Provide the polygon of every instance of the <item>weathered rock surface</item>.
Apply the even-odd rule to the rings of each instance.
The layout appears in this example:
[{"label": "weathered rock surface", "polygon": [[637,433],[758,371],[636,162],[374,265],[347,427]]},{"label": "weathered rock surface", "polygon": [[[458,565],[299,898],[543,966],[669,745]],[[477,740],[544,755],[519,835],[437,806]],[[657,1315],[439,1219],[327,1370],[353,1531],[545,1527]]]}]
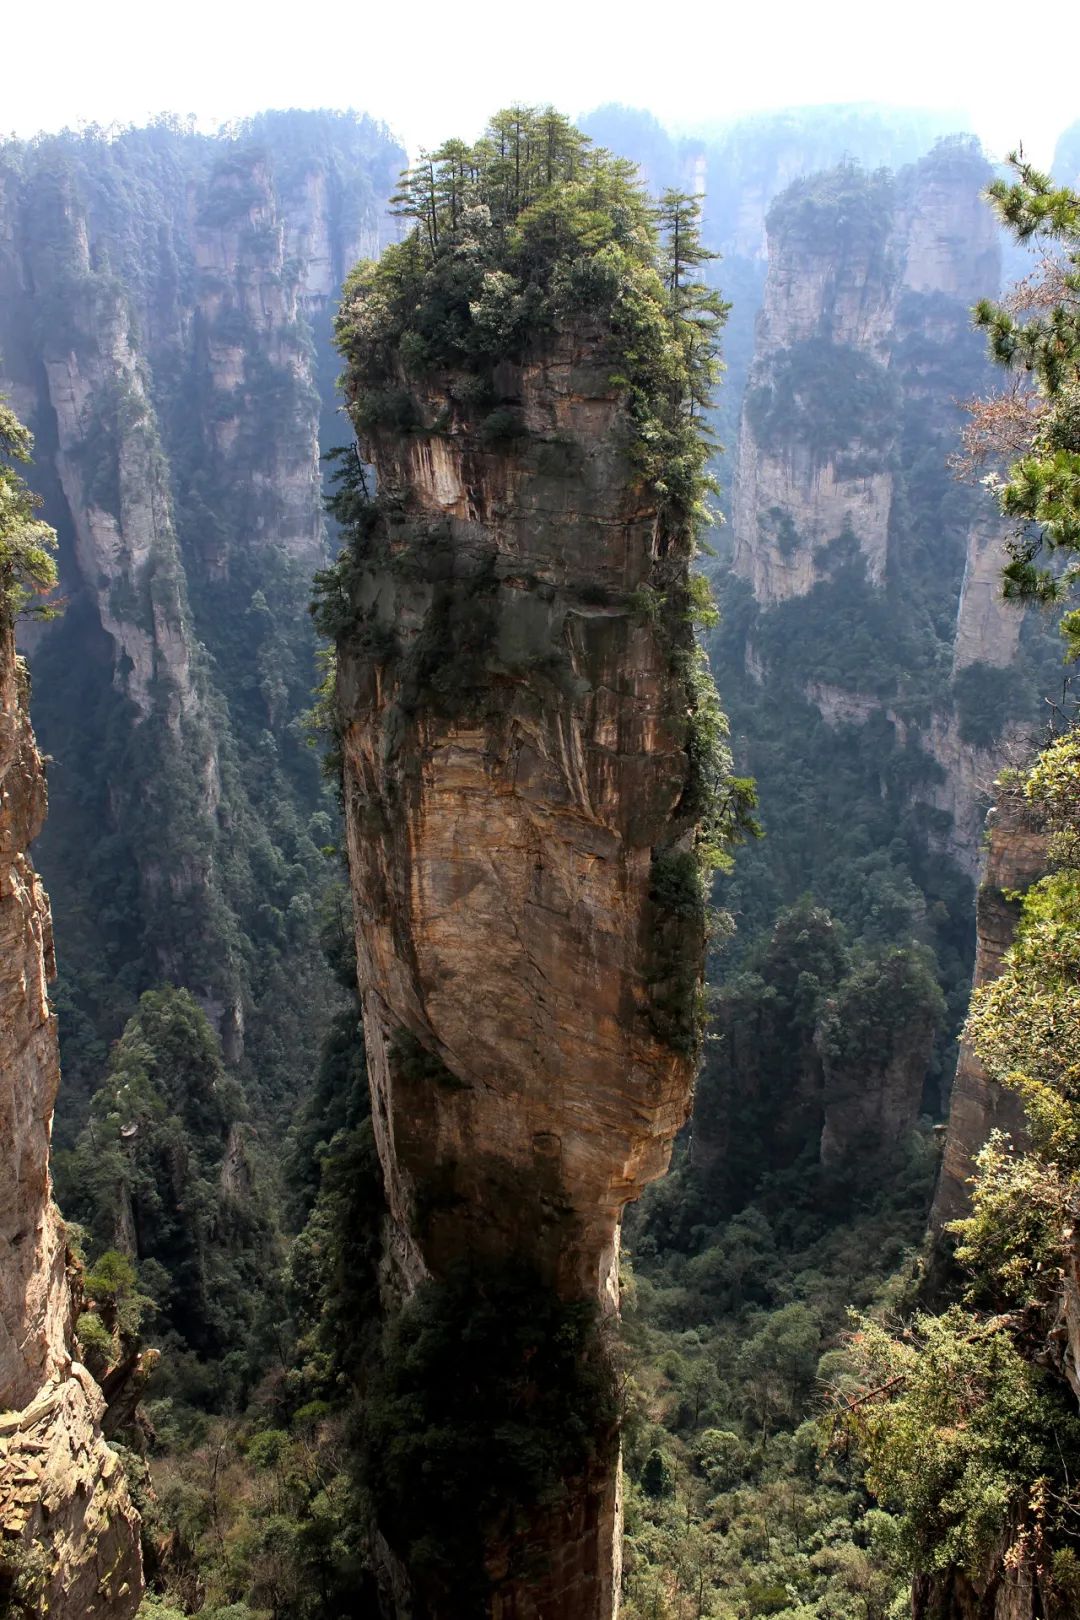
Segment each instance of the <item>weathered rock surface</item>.
[{"label": "weathered rock surface", "polygon": [[[889,471],[878,453],[867,471],[864,448],[853,438],[844,447],[844,458],[788,426],[765,428],[754,400],[771,391],[781,414],[800,402],[786,362],[815,340],[826,340],[838,357],[856,353],[875,367],[886,365],[899,285],[897,263],[880,221],[871,220],[869,229],[822,233],[820,211],[812,205],[796,209],[780,208],[770,216],[769,269],[755,336],[755,353],[741,422],[734,496],[733,563],[736,572],[751,581],[756,599],[765,606],[806,594],[823,574],[819,550],[847,530],[854,535],[872,580],[881,581],[885,564],[891,485]],[[853,455],[860,467],[851,471]]]},{"label": "weathered rock surface", "polygon": [[[292,899],[282,860],[300,877],[292,840],[318,805],[318,771],[294,723],[312,688],[314,639],[306,613],[312,574],[326,551],[318,450],[334,390],[329,305],[358,252],[376,250],[393,230],[384,209],[402,154],[377,126],[347,114],[274,114],[214,140],[174,126],[7,144],[0,156],[0,384],[36,436],[32,481],[59,536],[59,569],[69,612],[24,636],[38,678],[38,731],[56,758],[53,814],[39,857],[52,885],[72,997],[106,1043],[116,1038],[137,992],[164,978],[192,990],[220,1033],[227,1060],[259,1062],[266,1000],[283,1003],[260,966],[241,959],[236,939],[254,933],[250,908],[273,903],[284,915]],[[285,980],[324,1003],[329,989],[318,951],[292,929]],[[101,865],[128,896],[122,928],[82,879]],[[74,1044],[67,1068],[73,1113],[100,1076],[82,1072]],[[88,987],[91,973],[124,990],[105,998]],[[310,1067],[311,1049],[295,1058],[297,1077]],[[293,1047],[267,1034],[279,1054]]]},{"label": "weathered rock surface", "polygon": [[[1000,263],[992,217],[980,197],[990,169],[977,155],[962,147],[941,149],[897,177],[895,186],[869,178],[847,213],[834,214],[836,199],[815,202],[812,189],[799,207],[782,198],[771,216],[768,277],[757,329],[748,395],[787,377],[782,363],[802,345],[817,341],[898,378],[909,395],[928,390],[926,356],[913,366],[904,355],[904,341],[915,329],[931,342],[952,339],[973,301],[999,285]],[[894,478],[889,463],[896,423],[885,422],[886,440],[864,438],[872,424],[853,420],[842,444],[816,449],[791,431],[763,438],[750,398],[741,423],[734,507],[734,567],[753,584],[756,599],[765,606],[806,593],[829,572],[821,549],[847,529],[855,536],[872,582],[882,583],[887,563]],[[848,184],[840,170],[833,185],[839,193]]]},{"label": "weathered rock surface", "polygon": [[[977,941],[973,985],[975,989],[999,976],[1004,957],[1013,939],[1019,914],[1019,902],[1009,897],[1025,890],[1047,870],[1047,836],[1026,812],[1023,802],[1003,793],[991,817],[984,875],[978,894],[976,928]],[[943,1160],[930,1221],[935,1231],[967,1212],[974,1157],[995,1128],[1008,1132],[1019,1145],[1025,1140],[1024,1110],[1018,1097],[991,1079],[967,1040],[962,1041],[951,1099]]]},{"label": "weathered rock surface", "polygon": [[28,717],[26,677],[16,659],[12,634],[7,628],[0,638],[0,1420],[0,1573],[17,1566],[31,1548],[42,1549],[41,1612],[62,1620],[101,1615],[120,1620],[135,1613],[142,1591],[139,1525],[118,1459],[103,1439],[104,1396],[88,1372],[74,1360],[74,1294],[66,1269],[66,1239],[52,1195],[48,1164],[51,1121],[59,1074],[55,1019],[47,1000],[47,980],[55,972],[49,904],[27,852],[45,814],[44,778]]},{"label": "weathered rock surface", "polygon": [[[879,584],[884,577],[891,492],[891,474],[879,470],[851,477],[840,474],[834,460],[820,460],[809,447],[794,445],[775,457],[761,448],[744,413],[740,428],[734,508],[735,570],[750,581],[757,601],[771,605],[808,594],[823,575],[815,553],[847,530],[856,536],[871,581]],[[785,520],[795,524],[797,513],[798,542],[785,545],[781,527]]]},{"label": "weathered rock surface", "polygon": [[[318,458],[318,402],[308,314],[325,308],[338,285],[326,177],[319,169],[305,176],[288,209],[277,189],[269,159],[254,158],[248,162],[223,166],[212,176],[192,230],[196,296],[195,315],[196,345],[211,395],[207,451],[216,483],[247,479],[246,526],[253,545],[277,545],[312,572],[324,553],[324,534]],[[229,569],[229,545],[205,543],[202,563],[211,578],[221,580]],[[257,395],[272,389],[276,408],[267,411]]]},{"label": "weathered rock surface", "polygon": [[985,518],[973,521],[968,530],[964,572],[954,640],[954,672],[978,663],[1004,668],[1013,663],[1018,650],[1023,618],[1015,603],[1005,602],[1002,592],[1001,573],[1006,558],[1001,521],[989,506]]},{"label": "weathered rock surface", "polygon": [[[733,565],[764,611],[833,587],[838,568],[857,555],[872,593],[904,592],[907,547],[926,543],[920,528],[931,524],[941,559],[941,591],[956,602],[951,662],[953,678],[976,665],[1004,669],[1016,661],[1024,615],[1000,595],[1007,529],[984,493],[953,488],[914,523],[910,508],[921,496],[901,458],[920,456],[940,469],[958,441],[957,395],[975,387],[958,381],[960,367],[979,368],[970,328],[970,306],[999,286],[1000,256],[993,219],[981,196],[990,171],[976,149],[951,141],[890,180],[842,170],[801,183],[777,202],[771,216],[769,270],[740,432],[734,500]],[[930,705],[893,700],[813,676],[802,687],[830,725],[862,724],[885,713],[901,746],[922,750],[937,766],[911,789],[913,799],[929,811],[927,838],[976,878],[979,834],[994,779],[1015,739],[1012,729],[994,750],[967,740],[947,689]],[[761,681],[770,679],[760,635],[747,655],[747,671]],[[835,396],[862,404],[838,420]]]},{"label": "weathered rock surface", "polygon": [[[621,407],[591,333],[565,330],[548,359],[523,371],[500,367],[500,390],[520,408],[528,436],[510,447],[484,448],[460,409],[444,432],[374,435],[366,450],[376,465],[386,513],[356,564],[351,601],[358,629],[338,647],[347,827],[375,1125],[392,1216],[388,1244],[399,1293],[459,1262],[524,1264],[567,1299],[595,1299],[616,1308],[618,1227],[623,1206],[663,1170],[688,1108],[692,1059],[656,1033],[653,1002],[671,965],[657,960],[651,856],[675,831],[687,764],[683,743],[686,699],[653,623],[627,600],[687,565],[665,554],[656,513],[636,488],[625,454]],[[617,1470],[608,1465],[574,1490],[569,1507],[529,1527],[549,1573],[498,1589],[493,1615],[610,1617],[616,1602]],[[695,936],[681,965],[697,978],[703,942]]]}]

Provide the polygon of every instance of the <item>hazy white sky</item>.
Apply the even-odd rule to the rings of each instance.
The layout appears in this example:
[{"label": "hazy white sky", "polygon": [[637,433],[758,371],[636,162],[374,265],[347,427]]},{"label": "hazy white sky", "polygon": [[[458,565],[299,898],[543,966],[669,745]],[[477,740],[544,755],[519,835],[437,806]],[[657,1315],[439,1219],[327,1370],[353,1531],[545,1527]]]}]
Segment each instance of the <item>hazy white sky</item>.
[{"label": "hazy white sky", "polygon": [[[194,113],[207,126],[268,107],[356,107],[385,120],[412,150],[454,134],[474,136],[489,112],[512,101],[552,102],[573,116],[611,99],[650,108],[665,122],[686,125],[787,105],[861,100],[964,109],[967,123],[997,157],[1021,139],[1035,161],[1048,164],[1057,133],[1080,116],[1080,83],[1075,72],[1080,36],[1078,0],[1042,0],[1035,13],[995,0],[976,5],[953,0],[805,0],[648,0],[440,0],[257,0],[55,0],[38,6],[30,1],[9,7],[3,26],[5,70],[0,132],[24,135],[81,122],[137,122],[156,112]],[[1015,70],[1021,53],[1038,61],[1025,86]],[[1052,82],[1054,63],[1062,64],[1060,92]]]}]

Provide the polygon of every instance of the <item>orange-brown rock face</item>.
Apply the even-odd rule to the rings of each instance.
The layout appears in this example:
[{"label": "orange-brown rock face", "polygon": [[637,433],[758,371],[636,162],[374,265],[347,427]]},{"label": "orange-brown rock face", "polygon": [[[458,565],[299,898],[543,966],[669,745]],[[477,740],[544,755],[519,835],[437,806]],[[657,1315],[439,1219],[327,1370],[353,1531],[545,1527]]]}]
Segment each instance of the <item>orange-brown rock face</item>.
[{"label": "orange-brown rock face", "polygon": [[142,1589],[138,1523],[117,1458],[104,1441],[100,1427],[106,1404],[93,1378],[73,1360],[73,1299],[65,1264],[66,1244],[58,1210],[52,1200],[48,1161],[52,1115],[59,1074],[55,1019],[49,1008],[45,986],[54,969],[49,904],[26,851],[45,817],[44,780],[27,713],[25,678],[17,665],[11,631],[5,629],[0,640],[0,1430],[0,1594],[21,1569],[32,1580],[36,1546],[42,1579],[28,1588],[53,1620],[80,1620],[91,1615],[123,1620],[137,1609]]},{"label": "orange-brown rock face", "polygon": [[[499,378],[527,430],[510,445],[483,448],[463,413],[437,433],[373,436],[382,510],[352,579],[355,631],[338,644],[348,838],[375,1121],[391,1213],[390,1245],[401,1291],[464,1262],[525,1265],[561,1296],[617,1306],[617,1234],[622,1208],[662,1171],[688,1107],[693,1058],[670,1043],[673,978],[701,976],[701,925],[663,912],[651,897],[654,850],[678,844],[679,804],[687,774],[685,694],[646,602],[688,564],[663,552],[656,514],[634,489],[619,402],[586,333],[564,333],[546,363]],[[504,1616],[610,1616],[615,1602],[616,1467],[605,1466],[561,1512],[529,1528],[548,1573],[498,1590],[491,1612]]]},{"label": "orange-brown rock face", "polygon": [[[1014,936],[1020,905],[1009,896],[1026,889],[1047,870],[1047,836],[1025,813],[1023,803],[1004,795],[992,814],[984,877],[977,896],[977,937],[973,987],[977,988],[997,977]],[[936,1231],[967,1212],[973,1159],[995,1128],[1008,1132],[1018,1144],[1025,1139],[1024,1110],[1017,1095],[991,1079],[967,1039],[961,1045],[952,1093],[943,1160],[930,1222]]]}]

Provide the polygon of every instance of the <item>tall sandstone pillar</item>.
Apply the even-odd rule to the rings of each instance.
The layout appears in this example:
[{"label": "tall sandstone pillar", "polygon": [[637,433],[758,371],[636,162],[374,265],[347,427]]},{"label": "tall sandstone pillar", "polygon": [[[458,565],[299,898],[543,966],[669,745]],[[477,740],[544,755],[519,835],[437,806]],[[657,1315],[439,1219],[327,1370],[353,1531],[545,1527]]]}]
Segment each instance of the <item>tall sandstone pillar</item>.
[{"label": "tall sandstone pillar", "polygon": [[[618,1226],[624,1206],[666,1167],[673,1139],[688,1111],[694,1057],[672,1009],[699,991],[703,930],[658,896],[655,854],[689,850],[694,818],[679,815],[688,774],[686,682],[673,672],[694,647],[689,622],[666,635],[650,607],[687,576],[688,555],[672,546],[626,455],[625,399],[594,329],[566,322],[535,363],[499,366],[499,394],[521,427],[511,442],[487,443],[471,410],[434,390],[417,402],[425,427],[365,435],[381,493],[349,576],[352,627],[339,638],[338,704],[342,731],[347,832],[376,1135],[387,1187],[390,1289],[401,1297],[462,1267],[523,1267],[561,1300],[618,1308]],[[618,1446],[613,1442],[556,1508],[532,1516],[526,1560],[494,1544],[486,1552],[491,1615],[609,1620],[618,1605]],[[423,1614],[452,1613],[429,1595]]]}]

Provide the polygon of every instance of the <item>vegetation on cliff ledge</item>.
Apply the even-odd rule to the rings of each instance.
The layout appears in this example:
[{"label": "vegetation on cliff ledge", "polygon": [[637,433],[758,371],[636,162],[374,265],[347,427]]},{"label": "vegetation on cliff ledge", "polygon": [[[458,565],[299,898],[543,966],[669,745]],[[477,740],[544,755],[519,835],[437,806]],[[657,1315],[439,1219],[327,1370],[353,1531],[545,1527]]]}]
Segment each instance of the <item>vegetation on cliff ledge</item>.
[{"label": "vegetation on cliff ledge", "polygon": [[654,208],[629,162],[598,147],[556,111],[513,108],[496,114],[483,138],[473,146],[451,140],[403,175],[397,206],[414,227],[376,263],[360,264],[346,283],[337,330],[357,427],[421,425],[416,383],[438,377],[451,404],[478,414],[487,432],[513,433],[513,419],[499,400],[494,367],[544,352],[563,322],[591,318],[612,364],[612,382],[625,390],[635,466],[656,497],[666,529],[690,546],[714,484],[706,469],[712,445],[701,417],[719,373],[719,335],[728,307],[695,273],[711,255],[700,242],[698,200],[677,191],[668,191]]},{"label": "vegetation on cliff ledge", "polygon": [[[716,620],[704,581],[688,572],[700,531],[710,521],[712,441],[705,414],[720,371],[719,336],[728,308],[699,272],[711,255],[700,238],[700,200],[673,190],[653,205],[629,163],[598,147],[557,112],[513,108],[497,114],[475,146],[451,140],[404,175],[396,203],[413,228],[376,263],[360,264],[346,285],[336,329],[351,412],[362,442],[377,442],[379,434],[455,434],[477,453],[519,454],[528,438],[513,373],[551,354],[561,335],[572,329],[619,404],[628,483],[656,513],[657,532],[651,576],[621,603],[627,615],[653,626],[667,656],[687,760],[685,786],[666,841],[656,850],[653,887],[653,1021],[657,1034],[679,1050],[696,1051],[704,1028],[699,963],[713,871],[728,864],[730,846],[755,829],[753,784],[734,775],[726,723],[694,627]],[[465,580],[431,562],[448,538],[428,524],[418,548],[399,523],[416,556],[415,566],[396,546],[393,567],[423,567],[435,586],[434,603],[398,675],[401,706],[444,712],[492,695],[488,662],[496,621],[494,568],[477,567]],[[350,542],[336,567],[319,577],[318,625],[380,664],[397,654],[395,627],[378,623],[378,609],[358,611],[352,588],[385,515],[399,512],[403,492],[385,488],[371,501],[359,466],[346,466],[333,508]],[[574,683],[561,644],[532,657],[530,678]],[[607,606],[619,606],[598,584]]]},{"label": "vegetation on cliff ledge", "polygon": [[56,570],[52,555],[55,544],[55,532],[35,515],[41,502],[30,490],[14,464],[29,462],[32,443],[31,435],[5,403],[0,398],[0,623],[9,622],[33,597],[49,591],[56,584]]}]

